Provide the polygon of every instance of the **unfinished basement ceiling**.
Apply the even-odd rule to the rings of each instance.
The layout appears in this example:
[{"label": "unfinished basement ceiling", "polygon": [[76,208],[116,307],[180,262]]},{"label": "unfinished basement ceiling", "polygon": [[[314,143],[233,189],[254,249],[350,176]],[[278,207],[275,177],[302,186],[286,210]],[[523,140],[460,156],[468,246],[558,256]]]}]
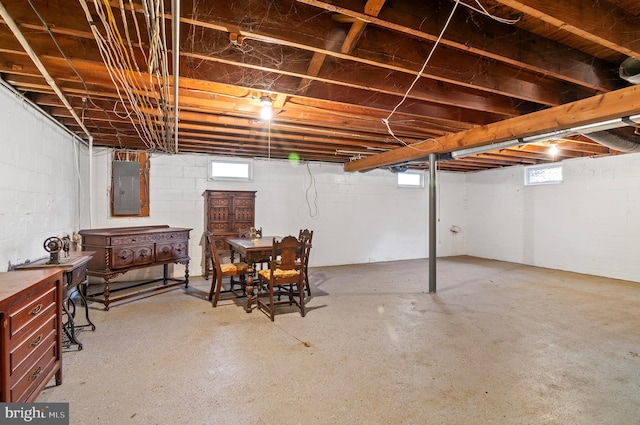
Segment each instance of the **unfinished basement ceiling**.
[{"label": "unfinished basement ceiling", "polygon": [[[426,169],[429,153],[440,153],[439,170],[471,171],[522,164],[531,165],[578,157],[618,154],[622,151],[580,134],[565,134],[528,144],[457,159],[447,156],[451,151],[560,130],[581,124],[640,114],[640,96],[632,83],[620,76],[620,65],[629,58],[640,58],[640,3],[636,0],[430,0],[327,0],[180,0],[179,59],[174,63],[171,1],[151,0],[0,0],[4,10],[0,34],[0,77],[79,136],[97,146],[175,153],[200,153],[219,156],[277,158],[298,157],[303,160],[344,163],[348,172],[401,164]],[[260,119],[261,99],[270,99],[274,116],[270,122]],[[640,140],[633,124],[620,130],[632,145]],[[51,78],[49,82],[27,53],[30,48]],[[178,94],[173,91],[175,63],[179,67]],[[173,118],[176,98],[179,112],[177,140]],[[555,157],[547,152],[552,143],[560,149]]]}]

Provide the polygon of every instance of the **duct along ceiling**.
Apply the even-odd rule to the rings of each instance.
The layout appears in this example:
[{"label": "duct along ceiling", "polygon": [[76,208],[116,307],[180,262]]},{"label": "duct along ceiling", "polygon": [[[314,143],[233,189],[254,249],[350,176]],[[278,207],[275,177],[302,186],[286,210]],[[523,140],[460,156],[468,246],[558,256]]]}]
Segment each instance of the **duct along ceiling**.
[{"label": "duct along ceiling", "polygon": [[[621,154],[637,150],[640,97],[638,82],[640,50],[640,3],[636,0],[415,0],[215,0],[26,0],[16,1],[0,0],[0,76],[2,80],[80,137],[98,146],[172,153],[199,153],[219,156],[285,158],[342,163],[348,172],[390,167],[426,168],[428,154],[438,153],[438,169],[466,172],[513,165],[531,165],[578,157]],[[487,145],[494,150],[466,156],[458,152]],[[268,121],[259,115],[266,104],[273,117]],[[555,156],[548,152],[552,144],[559,148]]]}]

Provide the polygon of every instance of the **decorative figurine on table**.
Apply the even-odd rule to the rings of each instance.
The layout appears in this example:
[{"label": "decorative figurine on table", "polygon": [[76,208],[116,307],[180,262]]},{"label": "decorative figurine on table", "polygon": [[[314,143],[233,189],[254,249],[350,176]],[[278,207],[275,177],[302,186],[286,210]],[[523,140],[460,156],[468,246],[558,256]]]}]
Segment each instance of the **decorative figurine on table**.
[{"label": "decorative figurine on table", "polygon": [[68,257],[69,255],[71,239],[69,235],[66,235],[61,238],[63,245],[63,247],[64,257]]}]

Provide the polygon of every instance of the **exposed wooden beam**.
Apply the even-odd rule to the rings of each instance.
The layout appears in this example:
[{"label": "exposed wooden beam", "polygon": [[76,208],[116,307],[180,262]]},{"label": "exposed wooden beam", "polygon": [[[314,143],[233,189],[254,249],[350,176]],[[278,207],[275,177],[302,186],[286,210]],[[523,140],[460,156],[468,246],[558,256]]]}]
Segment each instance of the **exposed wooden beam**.
[{"label": "exposed wooden beam", "polygon": [[380,167],[388,166],[426,157],[429,153],[443,153],[470,147],[480,146],[518,138],[527,137],[623,117],[640,113],[640,85],[622,89],[514,118],[464,131],[443,136],[428,142],[415,144],[396,149],[366,158],[346,163],[344,167],[345,171],[366,171]]},{"label": "exposed wooden beam", "polygon": [[637,24],[632,22],[624,11],[605,2],[577,0],[494,0],[500,3],[532,16],[560,29],[632,57],[640,57],[640,41]]}]

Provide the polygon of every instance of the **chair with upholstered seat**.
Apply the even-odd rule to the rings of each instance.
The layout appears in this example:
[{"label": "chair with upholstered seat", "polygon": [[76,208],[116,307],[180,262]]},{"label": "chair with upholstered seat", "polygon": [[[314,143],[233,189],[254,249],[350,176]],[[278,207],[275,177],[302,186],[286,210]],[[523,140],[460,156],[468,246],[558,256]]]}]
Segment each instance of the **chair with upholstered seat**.
[{"label": "chair with upholstered seat", "polygon": [[[212,283],[208,298],[209,302],[213,300],[213,306],[216,307],[221,293],[226,292],[233,293],[234,277],[240,278],[240,283],[244,290],[247,279],[252,280],[253,270],[248,264],[243,262],[222,264],[214,241],[213,240],[212,233],[207,231],[205,234],[206,242],[210,251],[210,256],[212,264]],[[223,291],[222,289],[224,277],[230,278],[230,289]]]},{"label": "chair with upholstered seat", "polygon": [[[305,317],[303,270],[303,262],[297,260],[297,252],[302,249],[301,243],[295,236],[287,236],[280,241],[274,240],[268,269],[261,270],[258,274],[259,281],[257,303],[259,309],[266,309],[272,322],[274,320],[276,305],[283,304],[295,305],[299,308],[301,316]],[[287,296],[288,300],[274,301],[274,295],[282,294]],[[268,290],[268,294],[269,298],[268,303],[263,300],[262,290]],[[298,297],[297,301],[295,298],[296,294]]]}]

